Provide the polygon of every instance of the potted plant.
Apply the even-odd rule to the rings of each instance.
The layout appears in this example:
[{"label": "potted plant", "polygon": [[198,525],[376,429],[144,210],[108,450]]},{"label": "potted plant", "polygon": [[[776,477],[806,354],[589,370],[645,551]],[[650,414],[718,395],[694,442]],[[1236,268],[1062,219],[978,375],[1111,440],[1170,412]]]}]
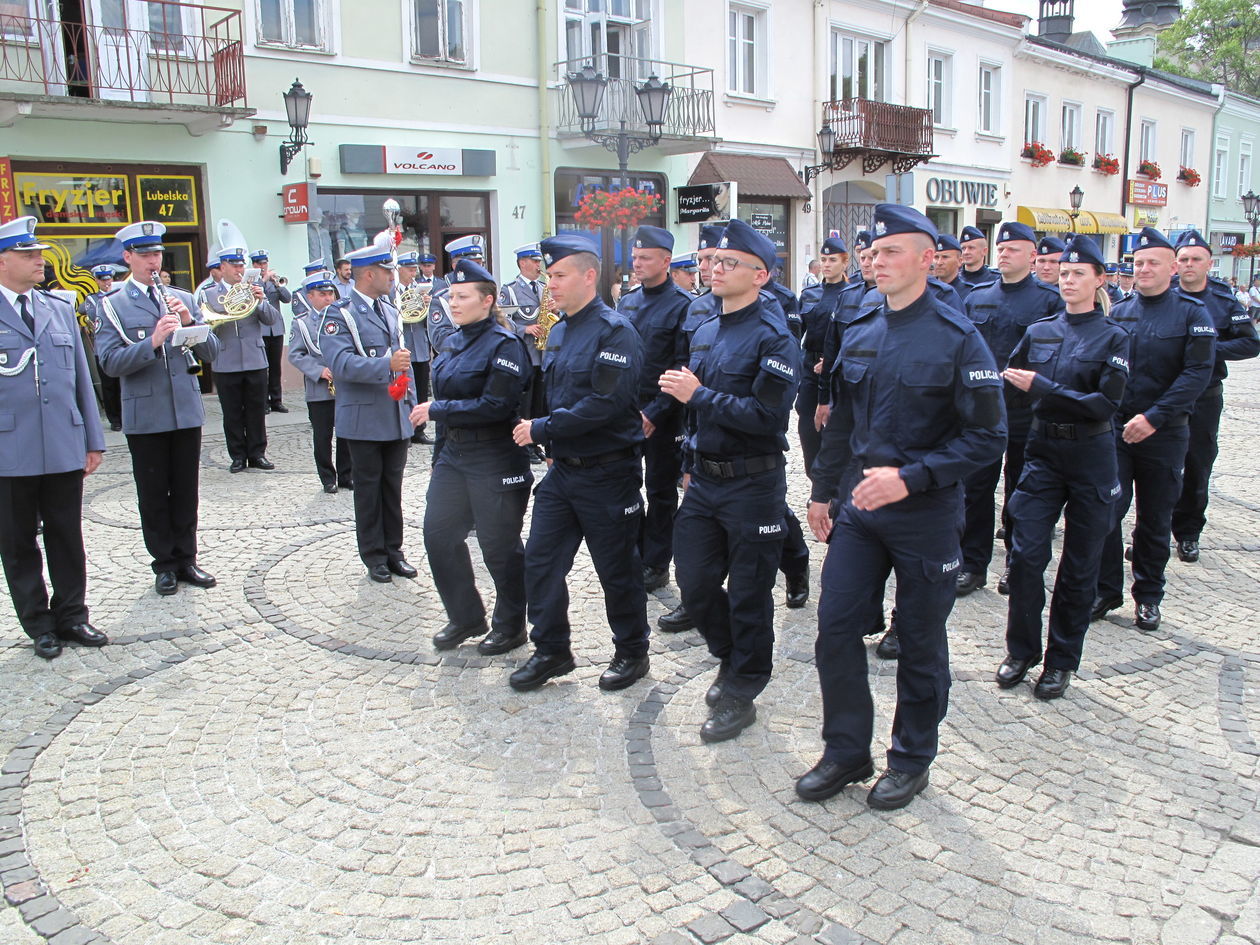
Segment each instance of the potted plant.
[{"label": "potted plant", "polygon": [[1055,153],[1039,141],[1025,143],[1021,156],[1030,160],[1034,167],[1043,167],[1055,161]]},{"label": "potted plant", "polygon": [[1159,180],[1162,173],[1160,167],[1156,162],[1149,160],[1143,160],[1139,162],[1137,173],[1147,177],[1152,180]]},{"label": "potted plant", "polygon": [[661,201],[660,195],[637,191],[632,188],[626,188],[620,191],[597,191],[587,194],[580,202],[575,218],[580,225],[594,229],[609,226],[630,229],[638,226],[641,221],[658,207]]},{"label": "potted plant", "polygon": [[1093,162],[1093,168],[1104,175],[1112,176],[1119,174],[1119,162],[1117,158],[1109,154],[1097,154]]},{"label": "potted plant", "polygon": [[1198,186],[1201,182],[1201,176],[1199,172],[1192,167],[1181,166],[1176,179],[1192,187]]},{"label": "potted plant", "polygon": [[1085,153],[1070,146],[1064,148],[1060,153],[1058,157],[1058,163],[1075,166],[1083,166],[1085,162]]}]

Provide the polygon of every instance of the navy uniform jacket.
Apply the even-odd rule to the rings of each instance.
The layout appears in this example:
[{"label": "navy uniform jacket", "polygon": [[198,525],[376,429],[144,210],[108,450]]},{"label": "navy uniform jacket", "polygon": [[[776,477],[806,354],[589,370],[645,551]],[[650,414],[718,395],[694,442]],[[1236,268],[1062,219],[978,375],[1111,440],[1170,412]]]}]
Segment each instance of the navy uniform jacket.
[{"label": "navy uniform jacket", "polygon": [[983,266],[978,270],[971,272],[964,267],[960,267],[958,278],[968,283],[974,288],[994,281],[1000,281],[1001,277],[1000,273],[997,269],[987,266]]},{"label": "navy uniform jacket", "polygon": [[1221,383],[1228,374],[1227,362],[1245,360],[1256,357],[1260,352],[1260,341],[1254,324],[1228,284],[1221,280],[1209,277],[1208,284],[1203,292],[1191,293],[1179,287],[1182,294],[1204,303],[1217,331],[1215,363],[1208,387]]},{"label": "navy uniform jacket", "polygon": [[643,357],[641,340],[631,323],[597,297],[576,313],[565,313],[550,332],[543,363],[548,415],[531,421],[531,437],[535,444],[550,446],[550,454],[558,458],[591,457],[638,445],[643,441],[642,421],[637,405]]},{"label": "navy uniform jacket", "polygon": [[763,456],[788,450],[786,431],[799,380],[801,365],[800,345],[781,319],[767,312],[760,298],[751,305],[732,313],[721,313],[701,324],[691,339],[689,367],[701,384],[686,406],[685,469],[690,469],[694,452],[718,460]]},{"label": "navy uniform jacket", "polygon": [[536,346],[534,337],[525,334],[525,328],[537,323],[540,299],[545,283],[541,277],[535,281],[538,287],[537,293],[528,281],[519,272],[515,279],[502,287],[499,297],[499,304],[503,306],[518,306],[518,310],[509,316],[514,327],[525,343],[530,362],[535,367],[541,366],[543,352]]},{"label": "navy uniform jacket", "polygon": [[[431,349],[428,334],[428,322],[427,318],[418,322],[402,323],[404,346],[410,351],[412,362],[417,363],[429,362],[431,358]],[[389,294],[389,300],[397,309],[397,296],[405,287],[397,284]]]},{"label": "navy uniform jacket", "polygon": [[28,310],[34,321],[33,336],[16,308],[0,293],[0,477],[37,476],[85,470],[87,452],[104,452],[105,444],[91,376],[76,316],[70,304],[37,288],[26,293]]},{"label": "navy uniform jacket", "polygon": [[[95,325],[97,357],[104,373],[120,379],[123,432],[127,434],[151,434],[203,426],[205,417],[198,377],[188,373],[187,358],[167,342],[157,351],[151,345],[152,332],[161,314],[142,285],[129,278],[106,297],[101,304],[102,318]],[[220,351],[220,338],[211,331],[205,342],[192,349],[201,362],[214,363]],[[204,319],[188,293],[168,286],[167,291],[188,306],[194,322],[202,325]],[[109,316],[110,311],[118,319],[118,327]]]},{"label": "navy uniform jacket", "polygon": [[819,386],[819,404],[830,404],[831,388],[831,374],[839,349],[843,327],[852,321],[863,308],[863,303],[870,293],[874,292],[872,306],[882,304],[883,296],[874,289],[874,283],[868,283],[859,277],[845,284],[840,293],[836,310],[827,326],[824,338],[822,370],[817,379]]},{"label": "navy uniform jacket", "polygon": [[[390,441],[410,438],[414,432],[408,415],[417,402],[413,377],[410,381],[408,392],[401,401],[392,400],[388,389],[395,376],[390,367],[391,354],[401,349],[399,342],[401,332],[398,312],[385,296],[379,299],[381,314],[358,292],[352,292],[350,299],[339,300],[324,311],[325,323],[320,345],[325,360],[332,370],[336,387],[335,427],[342,438],[370,441]],[[349,325],[351,318],[357,329],[362,354],[356,346]]]},{"label": "navy uniform jacket", "polygon": [[[263,340],[263,326],[273,324],[281,315],[264,297],[249,316],[223,325],[215,330],[220,342],[220,350],[214,366],[215,373],[228,373],[267,369],[268,363]],[[229,287],[221,282],[206,289],[203,294],[204,304],[213,311],[220,313],[224,311],[220,300]]]},{"label": "navy uniform jacket", "polygon": [[662,284],[650,289],[641,285],[622,295],[616,310],[629,319],[642,339],[643,361],[638,388],[638,408],[657,426],[666,418],[679,412],[681,406],[677,400],[661,392],[658,379],[667,370],[679,367],[687,361],[687,340],[682,328],[687,311],[694,299],[667,277]]},{"label": "navy uniform jacket", "polygon": [[1117,285],[1107,282],[1105,285],[1105,289],[1113,305],[1123,300],[1126,296],[1122,289]]},{"label": "navy uniform jacket", "polygon": [[954,280],[950,282],[943,283],[954,289],[963,304],[974,286],[962,278],[960,269],[960,274],[955,276]]},{"label": "navy uniform jacket", "polygon": [[1137,292],[1114,307],[1109,317],[1134,335],[1129,382],[1118,415],[1122,424],[1140,413],[1158,430],[1177,420],[1187,417],[1210,380],[1215,363],[1216,332],[1206,305],[1172,288],[1152,298]]},{"label": "navy uniform jacket", "polygon": [[[1030,274],[1018,282],[1007,284],[1000,279],[992,284],[973,288],[965,304],[966,315],[976,326],[987,344],[997,364],[1004,365],[1030,325],[1064,310],[1059,291],[1037,280]],[[1025,435],[1032,420],[1032,396],[1006,384],[1005,395],[1009,431],[1014,436]]]},{"label": "navy uniform jacket", "polygon": [[798,297],[786,286],[772,277],[763,289],[774,296],[779,303],[787,319],[788,325],[793,334],[799,339],[802,333],[802,327],[800,319],[800,303]]},{"label": "navy uniform jacket", "polygon": [[324,336],[324,328],[331,305],[319,313],[312,311],[294,317],[288,347],[288,359],[304,376],[306,402],[324,402],[334,400],[334,395],[330,393],[328,381],[322,379],[322,372],[328,365],[322,351],[322,340]]},{"label": "navy uniform jacket", "polygon": [[1064,312],[1032,324],[1012,352],[1008,367],[1037,372],[1031,390],[1034,414],[1041,420],[1059,424],[1108,420],[1115,415],[1124,393],[1129,373],[1129,360],[1132,339],[1128,332],[1102,315],[1101,308],[1090,312],[1075,314]]},{"label": "navy uniform jacket", "polygon": [[[800,296],[799,305],[802,324],[802,348],[816,358],[822,355],[831,321],[839,309],[843,292],[851,283],[840,281],[832,283],[821,282],[804,289]],[[804,366],[807,371],[811,368],[807,358]]]},{"label": "navy uniform jacket", "polygon": [[278,336],[283,337],[285,333],[281,303],[291,303],[293,296],[288,287],[270,279],[263,281],[262,286],[266,299],[275,311],[277,316],[272,323],[263,323],[262,333],[264,337]]},{"label": "navy uniform jacket", "polygon": [[523,341],[513,331],[500,325],[492,317],[460,328],[451,337],[445,349],[434,360],[432,371],[434,398],[430,403],[429,417],[444,428],[473,428],[503,425],[503,443],[513,447],[509,425],[518,418],[520,402],[529,378],[529,368]]},{"label": "navy uniform jacket", "polygon": [[900,311],[889,311],[885,303],[874,309],[864,309],[844,330],[833,378],[831,417],[823,432],[820,451],[813,468],[812,501],[827,502],[840,497],[841,487],[860,476],[861,468],[898,466],[910,495],[958,484],[975,471],[1000,459],[1006,444],[1006,422],[999,375],[993,357],[973,323],[926,293]]},{"label": "navy uniform jacket", "polygon": [[[693,336],[696,329],[705,321],[721,312],[722,305],[721,300],[710,291],[705,291],[704,294],[690,300],[683,322],[683,331],[687,337]],[[759,295],[764,311],[799,337],[799,324],[794,329],[793,320],[799,322],[799,313],[788,314],[777,297],[764,287]]]}]

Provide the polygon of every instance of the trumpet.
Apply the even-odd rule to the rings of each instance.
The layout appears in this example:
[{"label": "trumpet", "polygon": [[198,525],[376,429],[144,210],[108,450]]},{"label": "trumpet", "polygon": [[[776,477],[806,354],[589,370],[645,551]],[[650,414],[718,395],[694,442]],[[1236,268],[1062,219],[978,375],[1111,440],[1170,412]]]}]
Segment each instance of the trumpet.
[{"label": "trumpet", "polygon": [[[153,283],[154,288],[165,304],[168,312],[172,312],[171,305],[173,298],[159,276],[155,276]],[[187,365],[187,373],[192,374],[201,374],[201,366],[189,346],[181,346]]]},{"label": "trumpet", "polygon": [[558,316],[551,310],[552,302],[549,283],[544,285],[537,312],[537,321],[540,331],[535,340],[535,347],[540,351],[546,351],[550,331],[559,320]]},{"label": "trumpet", "polygon": [[397,307],[399,311],[401,321],[406,324],[413,324],[426,320],[429,314],[431,303],[430,291],[432,286],[432,282],[422,283],[414,280],[410,285],[402,289],[397,296]]}]

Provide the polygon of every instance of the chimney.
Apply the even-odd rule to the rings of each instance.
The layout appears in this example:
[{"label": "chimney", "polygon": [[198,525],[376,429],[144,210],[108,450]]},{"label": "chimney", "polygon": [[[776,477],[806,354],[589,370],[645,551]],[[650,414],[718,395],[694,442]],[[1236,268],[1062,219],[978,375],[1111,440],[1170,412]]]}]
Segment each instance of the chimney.
[{"label": "chimney", "polygon": [[1066,44],[1074,30],[1074,0],[1039,0],[1038,36],[1049,41]]}]

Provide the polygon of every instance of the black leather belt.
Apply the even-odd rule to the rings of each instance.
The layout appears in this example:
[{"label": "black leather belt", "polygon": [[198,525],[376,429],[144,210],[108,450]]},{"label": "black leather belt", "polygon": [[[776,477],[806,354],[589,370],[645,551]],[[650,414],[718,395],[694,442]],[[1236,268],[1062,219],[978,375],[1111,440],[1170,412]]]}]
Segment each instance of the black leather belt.
[{"label": "black leather belt", "polygon": [[1032,422],[1032,429],[1050,438],[1075,440],[1094,436],[1113,430],[1113,424],[1109,421],[1101,421],[1090,423],[1054,423],[1035,418]]},{"label": "black leather belt", "polygon": [[496,439],[511,438],[511,428],[504,426],[490,426],[488,427],[464,428],[445,428],[444,437],[452,442],[475,442]]},{"label": "black leather belt", "polygon": [[692,469],[712,478],[728,479],[751,475],[775,469],[784,461],[782,454],[773,454],[725,459],[692,452]]},{"label": "black leather belt", "polygon": [[574,468],[584,468],[601,466],[624,459],[635,458],[638,454],[634,448],[626,448],[584,457],[556,457],[555,462]]}]

